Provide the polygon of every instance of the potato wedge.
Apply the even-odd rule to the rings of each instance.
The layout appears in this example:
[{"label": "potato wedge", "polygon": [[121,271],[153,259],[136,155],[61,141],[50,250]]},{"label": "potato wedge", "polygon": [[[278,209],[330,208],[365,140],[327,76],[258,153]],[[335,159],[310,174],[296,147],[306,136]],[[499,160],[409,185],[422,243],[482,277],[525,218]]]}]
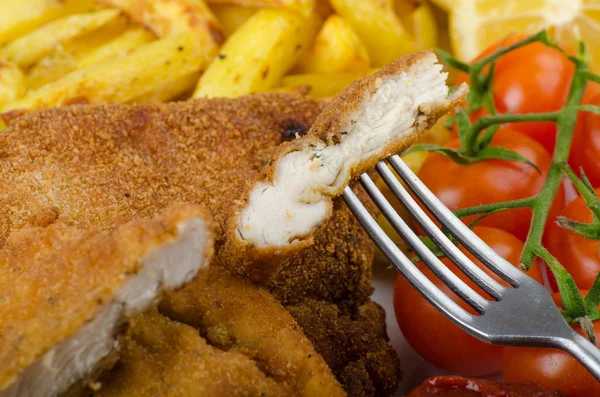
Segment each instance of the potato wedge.
[{"label": "potato wedge", "polygon": [[187,93],[188,95],[192,93],[200,76],[199,71],[188,75],[175,78],[164,82],[162,86],[153,88],[151,91],[129,101],[127,103],[144,103],[154,101],[167,101],[180,98]]},{"label": "potato wedge", "polygon": [[10,43],[0,51],[0,57],[14,63],[23,69],[29,67],[51,52],[57,45],[84,34],[97,29],[115,19],[119,15],[119,11],[115,10],[103,10],[95,12],[69,16],[50,23],[26,35],[21,37]]},{"label": "potato wedge", "polygon": [[283,9],[262,9],[254,15],[228,39],[220,51],[219,57],[213,60],[201,78],[193,97],[235,97],[258,91],[263,91],[277,84],[283,75],[294,66],[305,49],[309,47],[317,31],[319,19],[315,16],[305,17]]},{"label": "potato wedge", "polygon": [[330,0],[334,10],[349,23],[368,48],[373,66],[385,66],[400,56],[412,52],[416,49],[408,32],[404,27],[395,13],[389,2],[378,0]]},{"label": "potato wedge", "polygon": [[284,7],[292,11],[297,12],[305,16],[309,16],[315,8],[316,0],[207,0],[208,5],[237,5],[256,8],[261,7]]},{"label": "potato wedge", "polygon": [[307,88],[309,96],[318,97],[331,97],[336,95],[343,91],[347,86],[356,80],[365,76],[367,73],[341,73],[339,74],[300,74],[288,75],[282,78],[279,89],[290,90],[294,89]]},{"label": "potato wedge", "polygon": [[25,91],[25,78],[20,68],[13,64],[6,62],[0,61],[0,107],[17,99],[23,95]]},{"label": "potato wedge", "polygon": [[216,5],[211,8],[217,18],[226,37],[230,36],[252,16],[257,10],[256,8],[232,5],[232,6],[227,5],[223,6]]},{"label": "potato wedge", "polygon": [[91,32],[76,38],[64,44],[64,51],[72,54],[75,58],[80,59],[89,53],[113,39],[130,28],[133,23],[130,18],[123,14],[120,14],[116,19],[101,27]]},{"label": "potato wedge", "polygon": [[98,8],[98,4],[94,3],[93,0],[20,0],[16,1],[6,0],[2,2],[2,11],[0,14],[0,44],[5,44],[38,28],[44,24],[56,19],[69,15],[84,12],[89,12]]},{"label": "potato wedge", "polygon": [[93,64],[98,63],[107,59],[123,57],[145,44],[155,40],[156,36],[151,32],[143,28],[133,28],[122,33],[110,41],[96,48],[92,51],[82,56],[78,61],[78,67],[83,68]]},{"label": "potato wedge", "polygon": [[[109,41],[127,28],[127,18],[120,15],[117,19],[94,31],[68,42],[64,45],[58,46],[49,54],[36,63],[29,71],[27,78],[27,90],[36,89],[48,83],[55,81],[74,70],[83,66],[79,60],[87,55],[96,51],[98,47]],[[153,37],[152,33],[147,34]]]},{"label": "potato wedge", "polygon": [[108,102],[123,103],[163,86],[166,81],[200,71],[206,64],[206,49],[194,33],[190,32],[175,35],[144,45],[124,58],[108,60],[71,73],[57,81],[47,85],[4,107],[3,111],[18,109],[27,109],[66,104],[75,102],[96,103]]},{"label": "potato wedge", "polygon": [[362,72],[368,70],[370,66],[370,58],[367,49],[353,30],[342,18],[337,15],[331,15],[325,22],[315,39],[313,46],[306,56],[304,56],[295,70],[300,73],[329,73]]},{"label": "potato wedge", "polygon": [[34,90],[49,83],[57,80],[76,69],[77,69],[78,65],[77,59],[70,53],[59,47],[56,51],[42,59],[32,67],[27,76],[26,83],[27,90]]},{"label": "potato wedge", "polygon": [[435,49],[437,46],[437,40],[438,34],[436,22],[430,6],[426,4],[422,4],[413,11],[411,17],[413,26],[411,30],[417,46],[419,50]]},{"label": "potato wedge", "polygon": [[224,40],[224,36],[222,32],[217,19],[212,12],[202,0],[99,0],[102,4],[120,9],[130,16],[133,20],[148,28],[159,37],[163,37],[174,34],[186,32],[195,32],[198,38],[207,49],[211,59],[217,54],[218,48]]}]

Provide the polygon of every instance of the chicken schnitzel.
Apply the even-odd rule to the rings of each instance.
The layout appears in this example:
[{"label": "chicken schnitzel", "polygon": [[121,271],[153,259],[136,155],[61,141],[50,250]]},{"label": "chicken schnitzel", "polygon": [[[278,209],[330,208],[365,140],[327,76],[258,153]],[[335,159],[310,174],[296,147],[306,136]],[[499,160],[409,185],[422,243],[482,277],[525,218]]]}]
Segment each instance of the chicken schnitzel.
[{"label": "chicken schnitzel", "polygon": [[426,51],[402,57],[372,75],[356,81],[330,103],[315,121],[307,135],[279,147],[262,175],[245,194],[235,215],[230,218],[228,245],[232,262],[241,264],[244,272],[251,275],[256,272],[269,274],[278,258],[312,244],[314,240],[314,231],[332,215],[332,197],[339,196],[352,178],[356,178],[384,158],[403,151],[419,137],[421,133],[435,124],[439,118],[464,99],[468,90],[465,83],[451,94],[446,84],[447,73],[442,73],[442,68],[433,52]]},{"label": "chicken schnitzel", "polygon": [[74,383],[100,368],[118,345],[118,333],[126,319],[146,309],[164,292],[178,287],[194,278],[199,269],[209,264],[213,248],[209,225],[205,220],[205,212],[196,205],[172,205],[163,215],[150,219],[136,220],[116,228],[113,232],[102,232],[92,228],[84,230],[55,223],[47,227],[23,228],[10,235],[0,253],[0,396],[53,396],[65,391]]},{"label": "chicken schnitzel", "polygon": [[217,396],[279,395],[318,396],[324,395],[333,397],[346,395],[329,368],[288,312],[268,293],[249,282],[216,266],[211,266],[180,291],[170,294],[159,304],[159,312],[165,317],[155,314],[134,321],[125,346],[124,359],[101,382],[100,396],[190,395]]}]

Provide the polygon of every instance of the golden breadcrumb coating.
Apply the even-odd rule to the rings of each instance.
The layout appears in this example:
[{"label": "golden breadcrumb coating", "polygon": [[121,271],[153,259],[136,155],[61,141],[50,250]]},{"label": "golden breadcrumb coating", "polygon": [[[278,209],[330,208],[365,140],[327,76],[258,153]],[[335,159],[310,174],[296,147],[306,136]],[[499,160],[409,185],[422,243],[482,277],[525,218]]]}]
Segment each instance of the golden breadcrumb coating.
[{"label": "golden breadcrumb coating", "polygon": [[171,320],[155,312],[151,312],[133,319],[124,339],[120,362],[93,385],[100,390],[95,395],[102,397],[189,396],[219,397],[224,396],[289,396],[292,392],[284,383],[279,383],[265,374],[253,359],[235,351],[228,351],[212,346],[199,334],[198,330],[188,325]]},{"label": "golden breadcrumb coating", "polygon": [[316,350],[325,360],[344,388],[350,396],[384,396],[393,395],[401,376],[396,352],[386,343],[387,339],[385,328],[385,313],[379,305],[370,301],[358,308],[343,309],[332,303],[310,299],[306,299],[298,304],[286,307],[314,345]]},{"label": "golden breadcrumb coating", "polygon": [[159,305],[159,311],[171,319],[188,324],[198,329],[212,345],[231,352],[237,352],[252,359],[268,376],[300,396],[340,396],[345,395],[340,385],[323,359],[316,351],[292,317],[270,294],[236,275],[228,273],[218,267],[210,267],[184,288],[167,296]]}]

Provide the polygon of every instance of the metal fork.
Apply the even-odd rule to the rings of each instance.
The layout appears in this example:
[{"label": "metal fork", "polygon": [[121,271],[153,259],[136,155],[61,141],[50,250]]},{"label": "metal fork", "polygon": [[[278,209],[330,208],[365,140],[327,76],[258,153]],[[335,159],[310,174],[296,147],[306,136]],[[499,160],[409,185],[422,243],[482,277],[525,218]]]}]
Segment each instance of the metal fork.
[{"label": "metal fork", "polygon": [[425,245],[397,213],[367,174],[360,175],[360,183],[397,232],[427,266],[454,292],[474,309],[479,315],[471,314],[462,308],[433,284],[402,252],[380,227],[349,187],[344,190],[343,197],[356,217],[377,245],[395,267],[431,304],[468,333],[485,342],[499,345],[553,347],[569,353],[585,366],[600,381],[600,350],[586,339],[571,329],[558,310],[546,288],[500,257],[438,200],[399,157],[395,155],[386,160],[415,195],[442,225],[466,248],[479,260],[511,286],[504,286],[488,275],[461,252],[424,212],[383,160],[376,165],[376,170],[386,184],[437,246],[474,282],[493,299],[486,299],[456,276]]}]

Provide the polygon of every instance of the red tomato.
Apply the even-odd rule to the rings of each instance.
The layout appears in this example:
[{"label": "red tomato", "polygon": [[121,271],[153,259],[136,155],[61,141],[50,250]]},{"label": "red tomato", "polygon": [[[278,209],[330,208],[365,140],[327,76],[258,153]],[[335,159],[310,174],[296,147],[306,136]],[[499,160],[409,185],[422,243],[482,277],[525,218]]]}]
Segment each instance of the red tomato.
[{"label": "red tomato", "polygon": [[[570,273],[573,277],[579,288],[586,289],[590,289],[600,270],[600,241],[589,239],[569,230],[552,223],[549,227],[546,239],[546,244],[548,249]],[[575,221],[590,223],[592,222],[592,214],[582,197],[578,197],[564,208],[559,215]],[[600,195],[600,187],[595,192]]]},{"label": "red tomato", "polygon": [[[568,397],[585,397],[600,396],[600,382],[593,377],[585,368],[569,355],[559,350],[543,348],[505,347],[502,356],[502,365],[504,380],[508,382],[533,382],[550,390],[556,390]],[[596,339],[600,341],[600,324],[595,323],[595,330]],[[556,292],[553,296],[557,305],[561,306],[560,295]],[[579,326],[573,326],[575,330],[581,334],[582,332]],[[582,291],[583,295],[588,291]]]},{"label": "red tomato", "polygon": [[[394,290],[394,306],[397,322],[404,336],[411,346],[424,358],[440,369],[467,376],[480,376],[496,372],[501,368],[501,347],[487,344],[469,335],[447,319],[423,298],[400,274],[396,280]],[[474,232],[503,257],[517,267],[523,244],[518,238],[502,230],[486,227],[475,227]],[[430,271],[423,263],[418,263],[419,269],[444,292],[468,311],[475,313]],[[454,265],[446,257],[441,261],[465,282],[483,295],[486,295]],[[480,267],[499,281],[502,281],[462,247],[462,251]],[[527,273],[541,283],[542,279],[538,267],[532,269]]]},{"label": "red tomato", "polygon": [[[540,173],[529,165],[513,161],[497,160],[487,160],[465,165],[457,164],[444,156],[432,153],[427,158],[419,172],[419,177],[440,200],[452,210],[485,204],[506,201],[534,196],[541,190],[551,163],[550,155],[539,143],[518,132],[503,128],[497,132],[491,146],[501,146],[512,150],[522,155],[537,165],[542,172]],[[531,209],[526,208],[506,211],[483,218],[480,224],[499,228],[507,231],[524,241],[529,229],[531,218]],[[564,205],[564,190],[560,189],[551,210],[549,219],[554,220],[558,212]],[[459,140],[453,140],[446,146],[459,148]],[[465,224],[472,221],[477,217],[465,217]]]},{"label": "red tomato", "polygon": [[[541,43],[535,42],[510,52],[499,58],[496,62],[493,85],[493,94],[496,107],[499,113],[509,112],[519,114],[547,112],[559,110],[564,104],[567,97],[574,71],[574,64],[559,51]],[[523,122],[510,124],[512,129],[522,132],[539,142],[552,154],[554,148],[556,131],[555,123],[550,122]],[[515,35],[492,45],[482,52],[475,60],[479,60],[491,54],[500,48],[509,46],[525,38],[523,35]],[[458,82],[466,81],[466,75],[458,76]]]},{"label": "red tomato", "polygon": [[[588,112],[582,112],[580,116],[573,140],[569,163],[578,174],[581,167],[594,187],[600,187],[600,115],[595,114]],[[584,103],[590,103],[596,105],[600,105],[600,95],[597,95],[587,102],[584,97]]]}]

